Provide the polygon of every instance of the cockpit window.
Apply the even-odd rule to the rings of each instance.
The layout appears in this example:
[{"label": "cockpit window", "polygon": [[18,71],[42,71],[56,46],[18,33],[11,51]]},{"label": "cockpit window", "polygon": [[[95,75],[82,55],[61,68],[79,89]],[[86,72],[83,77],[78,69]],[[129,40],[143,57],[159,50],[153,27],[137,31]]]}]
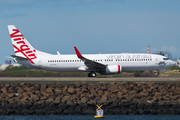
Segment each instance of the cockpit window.
[{"label": "cockpit window", "polygon": [[163,58],[163,60],[168,60],[168,58]]}]

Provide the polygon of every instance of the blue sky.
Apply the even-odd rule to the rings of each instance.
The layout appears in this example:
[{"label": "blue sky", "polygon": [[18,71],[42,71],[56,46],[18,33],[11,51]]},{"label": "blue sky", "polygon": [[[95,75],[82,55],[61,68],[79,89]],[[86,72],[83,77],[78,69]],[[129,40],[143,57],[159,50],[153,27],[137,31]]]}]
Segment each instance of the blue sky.
[{"label": "blue sky", "polygon": [[82,54],[110,53],[129,53],[130,51],[133,53],[147,53],[147,46],[150,45],[150,53],[157,51],[167,51],[171,53],[174,58],[180,58],[180,6],[180,0],[30,0],[0,0],[0,26],[1,40],[0,55],[1,57],[0,64],[4,64],[4,60],[10,59],[5,57],[14,54],[14,53],[8,30],[6,25],[15,25],[26,38],[36,49],[53,54],[57,54],[56,51],[58,51],[62,54],[76,54],[73,47],[76,46]]}]

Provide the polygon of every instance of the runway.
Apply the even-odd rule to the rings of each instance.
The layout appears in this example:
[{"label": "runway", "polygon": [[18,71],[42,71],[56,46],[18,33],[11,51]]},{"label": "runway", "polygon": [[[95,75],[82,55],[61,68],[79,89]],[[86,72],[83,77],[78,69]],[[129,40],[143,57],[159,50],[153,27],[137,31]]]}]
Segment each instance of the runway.
[{"label": "runway", "polygon": [[110,77],[112,78],[105,77],[97,78],[81,77],[0,77],[0,83],[18,83],[25,82],[42,83],[66,83],[83,82],[87,83],[92,82],[180,82],[180,77]]}]

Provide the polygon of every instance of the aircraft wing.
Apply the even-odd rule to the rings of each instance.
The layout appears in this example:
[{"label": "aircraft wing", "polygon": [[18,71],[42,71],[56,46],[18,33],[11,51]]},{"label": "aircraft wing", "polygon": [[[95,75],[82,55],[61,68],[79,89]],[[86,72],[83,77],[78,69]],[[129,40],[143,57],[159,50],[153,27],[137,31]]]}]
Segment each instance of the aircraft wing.
[{"label": "aircraft wing", "polygon": [[81,54],[75,46],[74,47],[77,57],[83,61],[84,61],[84,64],[90,69],[105,69],[106,65],[95,61],[93,61],[82,56]]},{"label": "aircraft wing", "polygon": [[28,58],[20,57],[22,56],[10,55],[14,58],[15,58],[23,60],[28,60]]}]

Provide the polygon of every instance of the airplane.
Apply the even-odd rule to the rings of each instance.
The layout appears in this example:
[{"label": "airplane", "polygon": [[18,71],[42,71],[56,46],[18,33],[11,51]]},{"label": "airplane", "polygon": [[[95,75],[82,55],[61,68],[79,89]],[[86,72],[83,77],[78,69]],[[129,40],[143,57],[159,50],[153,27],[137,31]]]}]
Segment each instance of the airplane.
[{"label": "airplane", "polygon": [[96,77],[96,72],[102,74],[100,75],[119,74],[123,71],[131,71],[152,70],[158,70],[158,74],[159,76],[159,71],[169,68],[175,65],[175,62],[174,62],[166,57],[161,55],[153,54],[144,54],[140,53],[132,54],[134,53],[124,54],[81,54],[77,48],[78,47],[74,46],[75,52],[77,54],[69,55],[63,55],[58,52],[57,51],[57,55],[50,54],[48,53],[42,52],[34,48],[28,41],[20,32],[14,25],[8,25],[8,28],[12,42],[15,53],[15,55],[11,55],[14,61],[25,66],[28,66],[34,68],[47,70],[54,71],[60,71],[67,72],[80,71],[89,72],[88,77]]}]

